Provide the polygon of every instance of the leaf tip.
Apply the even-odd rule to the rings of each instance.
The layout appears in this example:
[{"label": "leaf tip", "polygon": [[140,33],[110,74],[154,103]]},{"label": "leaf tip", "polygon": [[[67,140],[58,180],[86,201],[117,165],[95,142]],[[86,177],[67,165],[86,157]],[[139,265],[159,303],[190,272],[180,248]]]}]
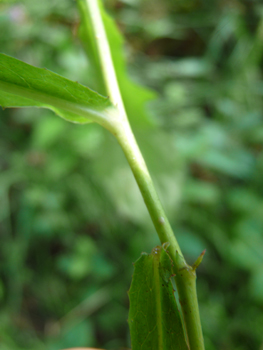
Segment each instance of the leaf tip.
[{"label": "leaf tip", "polygon": [[206,252],[206,249],[204,249],[197,259],[195,263],[194,263],[192,267],[194,271],[195,270],[196,270],[201,263]]}]

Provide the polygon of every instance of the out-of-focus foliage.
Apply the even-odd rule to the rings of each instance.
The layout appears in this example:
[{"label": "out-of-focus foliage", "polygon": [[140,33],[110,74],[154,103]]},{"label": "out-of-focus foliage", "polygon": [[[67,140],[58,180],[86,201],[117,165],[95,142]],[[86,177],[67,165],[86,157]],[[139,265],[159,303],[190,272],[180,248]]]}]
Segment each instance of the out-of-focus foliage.
[{"label": "out-of-focus foliage", "polygon": [[[198,271],[198,286],[202,321],[207,350],[253,350],[263,348],[263,187],[262,182],[263,160],[263,84],[262,80],[263,48],[263,7],[261,1],[133,0],[108,0],[106,4],[126,37],[125,51],[131,76],[136,81],[158,91],[159,97],[148,106],[158,127],[150,130],[135,128],[136,135],[169,216],[189,263],[194,261],[205,247],[208,251]],[[143,251],[150,251],[158,242],[138,190],[122,153],[112,136],[97,125],[79,126],[69,124],[55,117],[51,112],[36,109],[0,111],[0,252],[1,256],[0,277],[0,350],[56,350],[67,347],[88,345],[116,349],[129,346],[128,325],[128,290],[132,272],[132,264]],[[92,70],[77,36],[79,20],[76,4],[70,0],[44,1],[25,0],[11,5],[0,3],[0,39],[1,51],[31,64],[46,68],[91,87],[95,83],[89,74]]]}]

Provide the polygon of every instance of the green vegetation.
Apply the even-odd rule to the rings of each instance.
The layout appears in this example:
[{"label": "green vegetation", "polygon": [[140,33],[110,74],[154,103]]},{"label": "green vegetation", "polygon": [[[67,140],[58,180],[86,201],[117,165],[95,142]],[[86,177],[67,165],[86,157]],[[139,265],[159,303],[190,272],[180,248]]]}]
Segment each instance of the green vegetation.
[{"label": "green vegetation", "polygon": [[[196,290],[196,275],[195,271],[201,258],[192,267],[187,264],[161,204],[144,160],[130,127],[116,73],[117,66],[111,53],[115,51],[116,58],[115,42],[120,36],[111,20],[106,13],[100,0],[79,0],[81,14],[83,18],[82,39],[86,41],[86,31],[88,39],[92,38],[94,52],[102,72],[103,80],[109,97],[104,97],[87,88],[44,69],[36,68],[14,58],[0,54],[0,89],[1,95],[0,102],[3,107],[38,107],[49,108],[61,117],[74,123],[85,124],[91,122],[96,122],[109,130],[119,143],[127,159],[135,178],[161,243],[167,247],[166,255],[170,265],[165,264],[169,274],[170,293],[164,294],[161,281],[162,277],[159,273],[163,267],[162,259],[150,259],[148,263],[137,269],[140,279],[147,281],[150,275],[151,281],[144,290],[138,283],[134,283],[130,297],[130,307],[132,311],[130,319],[131,343],[133,350],[176,349],[180,346],[194,350],[203,350],[204,346]],[[180,318],[171,281],[174,276],[177,289],[183,319]],[[136,95],[128,89],[127,94],[130,100],[136,100]],[[176,310],[177,320],[174,326],[170,315]],[[107,33],[115,33],[116,40],[110,41]],[[149,301],[147,309],[144,300],[149,298],[153,289],[155,291]],[[144,332],[138,332],[142,325],[146,326]],[[169,317],[173,325],[168,328]],[[123,55],[119,49],[119,56]],[[157,249],[154,254],[159,255]]]},{"label": "green vegetation", "polygon": [[170,275],[172,261],[164,248],[159,246],[153,249],[150,255],[145,253],[136,261],[134,271],[132,283],[129,293],[130,304],[129,317],[129,323],[131,334],[132,349],[141,349],[143,344],[143,349],[180,349],[185,350],[189,349],[186,344],[180,316],[174,295],[174,291],[171,280],[171,273]]},{"label": "green vegetation", "polygon": [[[159,92],[159,97],[151,103],[148,115],[141,111],[142,103],[154,94],[147,91],[138,104],[124,102],[140,145],[187,261],[193,262],[203,249],[207,247],[207,255],[199,270],[198,289],[206,349],[257,349],[262,345],[262,245],[262,188],[260,174],[262,166],[262,75],[262,5],[255,3],[249,5],[244,2],[218,5],[214,2],[199,4],[192,2],[149,1],[141,2],[110,2],[109,6],[128,39],[130,73],[133,78]],[[55,349],[77,345],[93,345],[114,349],[130,344],[127,338],[127,292],[132,271],[131,262],[136,260],[141,250],[149,251],[158,243],[125,159],[111,135],[97,125],[77,126],[63,122],[47,111],[31,110],[5,110],[1,119],[1,169],[0,192],[2,204],[1,231],[3,263],[1,273],[1,297],[2,307],[0,335],[4,349]],[[103,94],[93,62],[87,64],[77,37],[73,40],[78,20],[75,4],[62,0],[53,5],[28,1],[21,5],[1,5],[0,29],[5,33],[0,46],[4,52],[34,65],[44,67],[91,87]]]}]

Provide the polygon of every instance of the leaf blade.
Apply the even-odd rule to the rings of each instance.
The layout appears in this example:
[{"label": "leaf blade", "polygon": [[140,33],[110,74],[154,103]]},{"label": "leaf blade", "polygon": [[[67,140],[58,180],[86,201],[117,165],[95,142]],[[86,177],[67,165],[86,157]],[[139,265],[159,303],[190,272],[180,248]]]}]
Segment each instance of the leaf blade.
[{"label": "leaf blade", "polygon": [[61,117],[69,121],[82,124],[89,123],[93,121],[97,121],[104,118],[103,111],[112,105],[107,98],[91,90],[84,86],[65,78],[45,69],[35,67],[4,54],[0,54],[0,105],[5,108],[8,107],[40,107],[47,108],[52,110]]},{"label": "leaf blade", "polygon": [[185,340],[181,319],[173,292],[173,288],[170,278],[172,273],[170,258],[162,247],[156,247],[150,255],[144,253],[136,262],[133,278],[129,294],[130,302],[129,323],[131,335],[132,346],[132,350],[188,350]]}]

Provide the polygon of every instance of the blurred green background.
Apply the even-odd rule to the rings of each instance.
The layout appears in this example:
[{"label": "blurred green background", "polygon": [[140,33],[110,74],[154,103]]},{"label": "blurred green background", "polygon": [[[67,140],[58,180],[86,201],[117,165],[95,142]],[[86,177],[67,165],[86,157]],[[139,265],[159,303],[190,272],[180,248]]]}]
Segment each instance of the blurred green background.
[{"label": "blurred green background", "polygon": [[[176,234],[189,263],[193,263],[204,248],[208,250],[198,272],[198,291],[206,350],[263,350],[263,104],[263,6],[261,1],[214,0],[110,0],[105,3],[126,39],[125,50],[129,73],[133,80],[156,91],[156,98],[146,106],[151,122],[148,127],[133,122],[134,130]],[[132,264],[143,251],[150,252],[158,240],[124,156],[112,136],[97,125],[77,126],[63,121],[47,110],[31,109],[1,110],[0,127],[0,344],[0,350],[54,350],[74,346],[94,346],[117,350],[130,347],[127,319],[128,315],[128,291],[133,269]],[[79,20],[76,3],[69,0],[44,1],[27,0],[10,4],[0,2],[0,51],[35,65],[46,68],[91,87],[97,87],[91,64],[87,59],[77,35]]]}]

